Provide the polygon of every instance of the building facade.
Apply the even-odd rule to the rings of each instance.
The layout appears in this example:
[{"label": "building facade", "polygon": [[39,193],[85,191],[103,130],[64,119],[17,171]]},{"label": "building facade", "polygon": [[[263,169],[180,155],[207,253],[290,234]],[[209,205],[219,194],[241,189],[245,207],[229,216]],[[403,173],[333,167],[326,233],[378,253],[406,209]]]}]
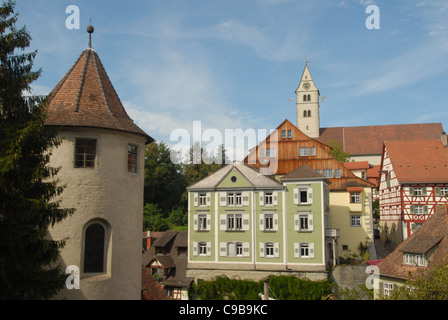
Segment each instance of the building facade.
[{"label": "building facade", "polygon": [[442,265],[446,259],[448,252],[448,205],[442,205],[437,208],[434,214],[429,217],[427,221],[403,242],[378,265],[379,271],[379,286],[374,289],[374,299],[387,299],[398,286],[404,286],[409,278],[414,278],[418,275],[429,271],[438,266]]},{"label": "building facade", "polygon": [[379,190],[380,208],[380,236],[383,241],[390,241],[394,247],[404,241],[434,213],[437,207],[448,202],[448,148],[446,144],[446,139],[443,134],[440,140],[390,141],[385,142],[383,152]]},{"label": "building facade", "polygon": [[336,242],[338,257],[349,258],[358,255],[358,248],[361,243],[369,248],[370,259],[376,259],[376,252],[374,244],[372,208],[372,189],[376,186],[367,180],[356,176],[340,162],[330,155],[331,148],[315,139],[309,137],[286,119],[276,130],[257,146],[250,150],[244,161],[248,165],[271,174],[278,180],[292,172],[303,165],[307,165],[330,181],[329,210],[330,214],[330,223],[329,228],[335,229],[339,237]]},{"label": "building facade", "polygon": [[49,95],[47,126],[60,128],[59,138],[63,140],[60,146],[51,151],[50,166],[60,168],[58,178],[61,184],[66,186],[61,196],[61,207],[74,208],[76,213],[49,229],[51,237],[55,240],[66,240],[66,244],[60,254],[60,262],[63,268],[71,266],[77,269],[80,280],[79,289],[64,289],[54,299],[141,299],[142,265],[141,241],[142,223],[144,166],[144,153],[145,145],[154,140],[134,124],[125,111],[96,52],[90,47],[84,50],[74,65]]},{"label": "building facade", "polygon": [[189,202],[188,206],[189,232],[188,266],[187,275],[196,279],[209,280],[221,275],[246,279],[259,280],[270,274],[292,274],[318,280],[327,278],[326,270],[331,257],[326,244],[325,230],[328,222],[329,181],[310,168],[305,166],[297,169],[294,176],[286,177],[284,181],[278,181],[269,176],[262,175],[259,171],[244,164],[236,163],[226,166],[212,175],[189,187]]}]

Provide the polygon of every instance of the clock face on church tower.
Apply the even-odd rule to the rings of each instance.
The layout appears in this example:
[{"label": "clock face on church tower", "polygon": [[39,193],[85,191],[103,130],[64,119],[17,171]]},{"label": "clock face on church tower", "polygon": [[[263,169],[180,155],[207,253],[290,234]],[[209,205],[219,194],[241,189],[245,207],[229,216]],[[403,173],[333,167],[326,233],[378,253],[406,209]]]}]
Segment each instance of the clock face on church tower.
[{"label": "clock face on church tower", "polygon": [[307,90],[310,88],[310,84],[307,82],[306,81],[303,85],[303,88]]}]

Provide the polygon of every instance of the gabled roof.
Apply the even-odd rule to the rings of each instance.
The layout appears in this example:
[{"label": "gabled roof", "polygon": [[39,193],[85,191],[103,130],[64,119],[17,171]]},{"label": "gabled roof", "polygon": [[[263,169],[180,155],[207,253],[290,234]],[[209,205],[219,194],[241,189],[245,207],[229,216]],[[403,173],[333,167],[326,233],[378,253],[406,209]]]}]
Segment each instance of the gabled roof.
[{"label": "gabled roof", "polygon": [[289,180],[297,180],[316,179],[325,180],[328,184],[332,183],[322,175],[317,172],[312,168],[307,165],[303,165],[289,173],[281,178],[282,181]]},{"label": "gabled roof", "polygon": [[444,130],[441,123],[424,123],[422,124],[381,125],[375,126],[341,127],[325,128],[320,128],[320,137],[316,139],[324,144],[328,144],[330,140],[335,140],[339,142],[343,145],[344,150],[353,156],[358,155],[381,155],[383,142],[387,140],[406,140],[429,139],[438,139]]},{"label": "gabled roof", "polygon": [[49,95],[49,101],[47,109],[48,113],[46,125],[51,126],[80,127],[90,127],[116,130],[126,132],[134,133],[145,137],[148,143],[155,141],[136,125],[126,112],[113,86],[97,53],[92,48],[87,48],[82,53],[76,62],[63,78],[52,91]]},{"label": "gabled roof", "polygon": [[[447,218],[448,212],[448,205],[443,205],[438,208],[435,213],[414,232],[407,240],[403,242],[379,264],[380,275],[383,276],[397,278],[405,280],[408,278],[409,272],[413,272],[417,270],[429,270],[441,264],[448,253],[448,222]],[[419,267],[404,264],[403,256],[405,253],[424,254],[430,257],[430,261],[428,267]]]},{"label": "gabled roof", "polygon": [[217,188],[221,181],[235,168],[240,174],[244,176],[251,185],[255,188],[283,188],[283,185],[276,180],[270,176],[265,175],[261,174],[258,170],[242,163],[236,162],[225,166],[219,170],[207,177],[187,188],[188,190],[201,189],[212,189]]},{"label": "gabled roof", "polygon": [[356,170],[369,169],[370,167],[370,165],[368,161],[360,161],[356,162],[352,161],[353,162],[343,162],[343,164],[347,169],[352,170]]},{"label": "gabled roof", "polygon": [[440,138],[435,140],[390,141],[386,141],[384,145],[389,157],[398,180],[401,183],[444,183],[448,182],[448,147],[444,146]]}]

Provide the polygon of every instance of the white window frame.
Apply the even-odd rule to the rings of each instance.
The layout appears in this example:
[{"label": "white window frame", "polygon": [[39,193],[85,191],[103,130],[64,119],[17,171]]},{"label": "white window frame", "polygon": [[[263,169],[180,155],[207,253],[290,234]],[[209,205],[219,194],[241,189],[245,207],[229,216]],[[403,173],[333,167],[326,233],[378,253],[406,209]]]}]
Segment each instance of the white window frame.
[{"label": "white window frame", "polygon": [[424,206],[422,205],[414,205],[414,214],[417,215],[423,215],[424,213]]},{"label": "white window frame", "polygon": [[274,148],[267,148],[266,151],[266,157],[276,157],[276,149]]},{"label": "white window frame", "polygon": [[448,187],[440,187],[440,196],[448,196]]},{"label": "white window frame", "polygon": [[207,231],[207,214],[198,214],[198,231]]},{"label": "white window frame", "polygon": [[361,193],[359,192],[350,192],[350,203],[361,203]]},{"label": "white window frame", "polygon": [[286,130],[282,130],[282,138],[286,138],[287,136]]},{"label": "white window frame", "polygon": [[310,149],[310,153],[309,151],[310,156],[316,156],[316,148],[315,147],[311,147]]},{"label": "white window frame", "polygon": [[422,196],[423,194],[423,188],[421,187],[414,187],[413,190],[413,196]]},{"label": "white window frame", "polygon": [[279,215],[273,212],[268,212],[270,213],[264,213],[259,215],[259,227],[260,231],[273,232],[274,232],[278,231],[279,217]]},{"label": "white window frame", "polygon": [[309,148],[301,147],[299,147],[299,156],[309,156]]},{"label": "white window frame", "polygon": [[288,130],[287,132],[287,136],[288,138],[292,138],[292,130]]},{"label": "white window frame", "polygon": [[264,195],[264,204],[267,205],[273,205],[273,192],[265,192]]},{"label": "white window frame", "polygon": [[334,172],[335,176],[333,177],[337,178],[341,178],[341,169],[335,169]]},{"label": "white window frame", "polygon": [[198,243],[198,255],[201,256],[207,256],[207,243],[203,241],[202,241]]},{"label": "white window frame", "polygon": [[[300,186],[299,184],[298,188],[295,188],[294,191],[294,204],[301,205],[311,205],[313,202],[313,188],[310,186]],[[306,193],[306,202],[302,202],[302,194],[305,193]]]},{"label": "white window frame", "polygon": [[383,282],[383,297],[389,297],[394,288],[394,284],[389,282]]},{"label": "white window frame", "polygon": [[350,215],[350,227],[361,227],[362,225],[362,219],[361,215]]},{"label": "white window frame", "polygon": [[199,193],[198,198],[198,205],[201,206],[206,206],[207,204],[207,194],[205,193]]},{"label": "white window frame", "polygon": [[323,176],[326,178],[333,178],[333,169],[323,169]]}]

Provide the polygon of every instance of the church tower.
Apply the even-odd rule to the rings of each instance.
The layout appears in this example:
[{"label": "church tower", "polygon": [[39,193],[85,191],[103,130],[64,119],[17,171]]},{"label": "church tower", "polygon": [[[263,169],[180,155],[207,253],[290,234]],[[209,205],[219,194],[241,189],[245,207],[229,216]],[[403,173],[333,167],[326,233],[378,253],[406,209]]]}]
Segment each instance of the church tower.
[{"label": "church tower", "polygon": [[320,93],[311,76],[307,62],[306,62],[299,86],[296,90],[297,123],[297,127],[308,136],[312,138],[318,138],[319,136],[320,125],[319,112],[319,99]]}]

